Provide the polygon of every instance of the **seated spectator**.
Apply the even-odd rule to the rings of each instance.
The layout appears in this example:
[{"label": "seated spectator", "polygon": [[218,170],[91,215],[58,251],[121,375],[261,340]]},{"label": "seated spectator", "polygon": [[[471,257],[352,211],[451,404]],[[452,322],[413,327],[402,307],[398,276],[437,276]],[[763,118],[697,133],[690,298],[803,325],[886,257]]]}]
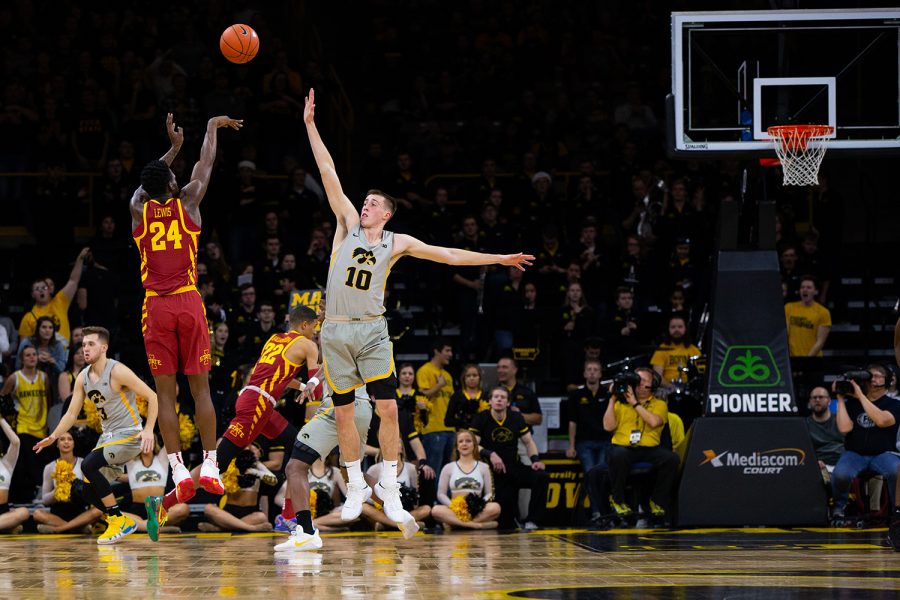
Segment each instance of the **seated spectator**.
[{"label": "seated spectator", "polygon": [[14,472],[11,493],[14,503],[29,503],[35,498],[35,488],[41,484],[41,473],[44,463],[33,450],[34,445],[47,435],[47,416],[50,399],[50,383],[46,373],[37,369],[38,356],[36,348],[28,347],[22,353],[22,368],[7,377],[0,392],[0,396],[12,395],[17,407],[16,431],[21,440],[19,468]]},{"label": "seated spectator", "polygon": [[[498,386],[491,391],[490,410],[477,414],[469,429],[476,434],[480,447],[479,454],[483,460],[491,464],[494,480],[496,501],[501,505],[500,525],[501,529],[512,529],[515,525],[515,518],[518,513],[518,490],[531,488],[531,498],[527,517],[522,519],[524,529],[536,529],[542,524],[546,508],[546,499],[549,480],[544,465],[540,460],[537,447],[532,437],[530,428],[520,412],[510,410],[509,392],[506,387]],[[531,463],[528,467],[518,460],[518,439],[524,443]]]},{"label": "seated spectator", "polygon": [[[137,457],[125,465],[125,475],[131,491],[131,506],[121,511],[137,523],[138,532],[147,532],[148,516],[146,498],[164,495],[169,471],[169,463],[165,447],[160,448],[157,440],[155,452],[143,452]],[[188,518],[190,511],[187,504],[179,503],[168,509],[167,516],[162,519],[157,518],[157,522],[164,524],[159,530],[164,533],[178,533],[182,532],[176,525]]]},{"label": "seated spectator", "polygon": [[809,401],[810,414],[806,419],[807,426],[819,466],[825,483],[830,485],[831,475],[844,449],[844,436],[838,429],[836,416],[830,412],[830,406],[831,398],[827,389],[821,386],[817,386],[811,390]]},{"label": "seated spectator", "polygon": [[504,357],[497,361],[496,369],[498,384],[506,389],[509,395],[509,411],[521,413],[527,425],[540,425],[543,420],[542,411],[536,395],[534,391],[517,380],[518,370],[518,363],[513,357]]},{"label": "seated spectator", "polygon": [[[397,482],[401,485],[400,492],[404,510],[408,511],[420,526],[423,527],[423,523],[431,514],[431,506],[422,503],[419,494],[419,482],[417,469],[414,465],[405,461],[405,455],[401,443],[397,466]],[[376,457],[376,463],[367,470],[366,475],[367,482],[373,489],[373,498],[367,503],[363,505],[362,516],[375,524],[377,530],[379,525],[385,527],[400,528],[399,524],[391,520],[386,516],[381,507],[374,504],[378,500],[375,496],[380,487],[375,484],[380,481],[381,472],[384,463],[380,457]]]},{"label": "seated spectator", "polygon": [[9,490],[13,473],[15,469],[20,449],[20,439],[4,418],[0,417],[0,427],[8,442],[5,452],[0,459],[0,533],[19,533],[22,529],[22,524],[31,516],[27,507],[11,508],[9,504]]},{"label": "seated spectator", "polygon": [[[472,431],[461,430],[456,432],[456,442],[453,461],[444,466],[440,475],[437,498],[439,503],[432,510],[432,515],[436,521],[452,527],[466,529],[494,529],[498,527],[497,519],[502,511],[499,503],[493,501],[493,485],[489,464],[478,460],[476,452],[478,445]],[[479,512],[472,514],[475,507],[480,508]],[[470,501],[466,500],[470,496],[475,497]]]},{"label": "seated spectator", "polygon": [[688,375],[685,369],[691,357],[699,356],[701,352],[699,348],[693,344],[687,330],[687,324],[685,318],[679,315],[674,315],[669,318],[667,331],[667,335],[662,343],[653,354],[650,361],[652,368],[661,378],[663,387],[670,390],[675,382],[688,383]]},{"label": "seated spectator", "polygon": [[31,291],[35,303],[29,311],[25,313],[19,327],[19,336],[23,338],[33,336],[35,332],[38,318],[42,316],[48,316],[52,317],[59,333],[67,341],[70,337],[70,330],[68,316],[69,306],[77,291],[78,285],[82,272],[85,258],[90,251],[90,248],[83,248],[76,259],[68,280],[64,287],[55,294],[52,293],[45,279],[41,278],[36,279],[32,282]]},{"label": "seated spectator", "polygon": [[589,359],[584,362],[583,370],[585,384],[569,394],[567,404],[569,444],[565,455],[570,458],[578,458],[584,471],[591,505],[592,523],[598,523],[604,514],[608,514],[608,490],[605,494],[601,488],[607,479],[607,457],[610,447],[611,434],[604,429],[603,418],[610,400],[607,390],[601,389],[602,366],[599,360]]},{"label": "seated spectator", "polygon": [[678,456],[670,449],[661,447],[662,431],[668,420],[668,412],[665,402],[653,395],[660,384],[659,377],[652,369],[642,367],[635,370],[640,376],[640,383],[635,390],[630,385],[622,399],[614,395],[615,401],[609,402],[604,418],[604,428],[613,434],[609,458],[609,471],[612,488],[612,507],[619,518],[627,522],[631,520],[634,513],[625,496],[631,466],[638,462],[652,463],[656,473],[650,504],[653,521],[660,526],[665,524],[671,507],[674,484],[679,464]]},{"label": "seated spectator", "polygon": [[55,381],[64,369],[68,358],[68,352],[65,346],[56,336],[56,327],[52,318],[48,316],[42,316],[37,319],[35,335],[22,338],[16,364],[17,369],[22,369],[22,354],[26,348],[36,348],[38,358],[38,368],[46,373],[51,381]]},{"label": "seated spectator", "polygon": [[56,442],[56,446],[59,452],[59,458],[47,464],[43,471],[43,477],[41,501],[45,507],[49,507],[49,511],[40,509],[34,511],[33,517],[40,533],[63,533],[68,532],[89,533],[91,524],[99,520],[102,514],[100,510],[89,505],[78,491],[84,483],[81,467],[82,458],[74,455],[75,442],[71,433],[67,432],[59,436]]},{"label": "seated spectator", "polygon": [[830,311],[815,300],[818,293],[817,283],[813,276],[803,276],[800,280],[799,290],[800,300],[786,303],[784,307],[790,355],[794,357],[823,357],[822,350],[828,337],[832,323]]},{"label": "seated spectator", "polygon": [[475,415],[490,408],[488,401],[484,398],[483,377],[480,367],[474,364],[468,364],[463,367],[461,377],[462,389],[455,391],[451,397],[444,422],[447,427],[451,427],[457,430],[468,430]]},{"label": "seated spectator", "polygon": [[832,524],[836,526],[846,525],[845,514],[852,480],[864,471],[870,471],[882,476],[889,490],[893,504],[900,458],[897,454],[897,434],[900,421],[900,400],[887,394],[887,390],[893,384],[893,373],[886,365],[874,364],[867,368],[872,377],[863,391],[855,381],[850,381],[854,393],[846,395],[838,393],[837,426],[840,432],[844,434],[844,452],[838,460],[832,473],[832,489],[834,500],[834,508],[832,512]]},{"label": "seated spectator", "polygon": [[[261,450],[255,443],[240,452],[234,462],[234,467],[238,472],[231,475],[226,471],[222,476],[226,489],[225,504],[221,508],[215,504],[207,504],[204,508],[204,514],[208,521],[199,523],[198,528],[205,532],[226,531],[248,532],[271,531],[272,527],[265,513],[260,510],[259,503],[260,477],[267,476],[275,477],[260,462]],[[237,481],[231,480],[232,475]]]}]

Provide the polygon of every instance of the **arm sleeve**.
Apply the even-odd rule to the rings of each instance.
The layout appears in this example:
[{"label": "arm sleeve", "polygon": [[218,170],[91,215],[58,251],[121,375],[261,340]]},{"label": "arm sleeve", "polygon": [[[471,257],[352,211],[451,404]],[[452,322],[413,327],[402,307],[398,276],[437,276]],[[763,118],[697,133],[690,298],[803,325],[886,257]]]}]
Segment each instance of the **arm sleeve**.
[{"label": "arm sleeve", "polygon": [[484,483],[483,494],[483,498],[487,500],[492,500],[494,495],[493,484],[493,479],[491,471],[487,464],[479,460],[479,467]]},{"label": "arm sleeve", "polygon": [[449,486],[452,464],[448,463],[442,468],[439,479],[437,495],[437,501],[443,505],[449,506],[451,500],[449,496],[450,492]]},{"label": "arm sleeve", "polygon": [[55,484],[52,478],[52,474],[55,468],[55,461],[53,461],[44,467],[42,485],[42,504],[48,506],[55,503],[53,495],[55,488]]}]

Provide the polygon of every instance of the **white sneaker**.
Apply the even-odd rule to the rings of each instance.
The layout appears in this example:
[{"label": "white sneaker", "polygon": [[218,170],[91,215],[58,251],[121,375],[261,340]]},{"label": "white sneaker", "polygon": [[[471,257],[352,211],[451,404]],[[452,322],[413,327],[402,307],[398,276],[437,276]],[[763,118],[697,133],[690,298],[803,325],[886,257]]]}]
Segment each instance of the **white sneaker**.
[{"label": "white sneaker", "polygon": [[298,527],[292,531],[288,540],[273,547],[276,552],[300,552],[317,550],[322,548],[323,544],[317,529],[313,534],[308,534],[303,531],[302,527]]},{"label": "white sneaker", "polygon": [[345,521],[352,521],[358,519],[361,513],[362,505],[372,496],[372,489],[364,483],[361,486],[352,482],[347,484],[347,496],[341,512],[341,519]]},{"label": "white sneaker", "polygon": [[400,496],[400,484],[396,483],[385,486],[381,481],[376,485],[378,495],[382,500],[385,516],[396,523],[406,539],[411,538],[420,528],[410,513],[403,508]]},{"label": "white sneaker", "polygon": [[224,487],[221,481],[219,469],[217,463],[210,458],[206,458],[203,462],[200,470],[199,483],[202,488],[211,494],[220,495],[224,494]]},{"label": "white sneaker", "polygon": [[194,484],[189,471],[182,463],[177,463],[172,466],[172,474],[176,489],[176,497],[179,503],[187,503],[195,494]]}]

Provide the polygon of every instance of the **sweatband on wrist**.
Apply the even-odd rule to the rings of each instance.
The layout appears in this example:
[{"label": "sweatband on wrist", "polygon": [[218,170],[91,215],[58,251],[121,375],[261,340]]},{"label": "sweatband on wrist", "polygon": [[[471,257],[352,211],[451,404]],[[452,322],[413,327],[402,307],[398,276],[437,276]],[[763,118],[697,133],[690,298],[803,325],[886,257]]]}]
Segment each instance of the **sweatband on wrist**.
[{"label": "sweatband on wrist", "polygon": [[532,463],[539,462],[540,458],[538,454],[534,454],[536,455],[531,455],[529,458]]},{"label": "sweatband on wrist", "polygon": [[482,448],[479,453],[482,459],[486,461],[490,461],[490,456],[493,452],[485,448]]},{"label": "sweatband on wrist", "polygon": [[320,382],[318,378],[314,376],[310,377],[306,383],[306,386],[310,388],[315,388]]}]

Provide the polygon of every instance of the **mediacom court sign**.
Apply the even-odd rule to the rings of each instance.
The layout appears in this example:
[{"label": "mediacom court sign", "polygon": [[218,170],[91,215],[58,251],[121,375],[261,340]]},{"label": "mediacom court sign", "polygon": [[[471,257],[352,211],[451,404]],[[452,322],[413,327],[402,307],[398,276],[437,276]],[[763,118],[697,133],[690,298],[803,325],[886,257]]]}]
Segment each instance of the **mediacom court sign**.
[{"label": "mediacom court sign", "polygon": [[780,475],[805,464],[806,452],[799,448],[777,448],[765,450],[753,451],[748,453],[726,450],[720,453],[710,449],[702,451],[705,457],[698,466],[708,465],[712,468],[731,468],[740,469],[743,475]]}]

